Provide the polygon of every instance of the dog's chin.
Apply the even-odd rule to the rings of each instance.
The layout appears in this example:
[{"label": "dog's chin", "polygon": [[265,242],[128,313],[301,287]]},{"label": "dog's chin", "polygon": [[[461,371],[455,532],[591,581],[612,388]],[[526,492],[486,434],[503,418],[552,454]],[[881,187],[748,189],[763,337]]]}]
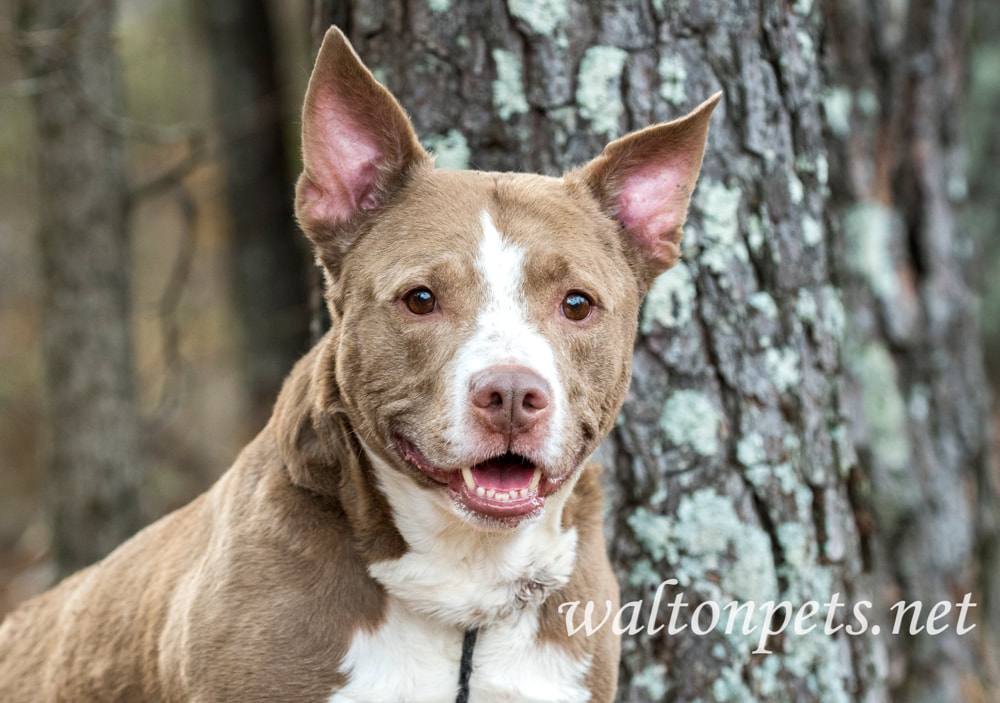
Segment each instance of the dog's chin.
[{"label": "dog's chin", "polygon": [[448,495],[455,510],[462,516],[483,528],[510,529],[539,516],[544,509],[546,498],[556,492],[574,471],[557,476],[547,476],[545,470],[527,457],[509,452],[486,459],[462,469],[445,469],[433,465],[412,442],[398,434],[394,439],[396,451],[404,463],[429,479]]}]

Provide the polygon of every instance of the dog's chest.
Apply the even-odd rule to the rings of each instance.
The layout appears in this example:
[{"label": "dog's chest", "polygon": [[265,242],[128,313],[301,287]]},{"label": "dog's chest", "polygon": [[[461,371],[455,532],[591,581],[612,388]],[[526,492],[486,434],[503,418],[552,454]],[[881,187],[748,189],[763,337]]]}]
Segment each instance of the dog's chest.
[{"label": "dog's chest", "polygon": [[[340,669],[349,677],[347,685],[333,694],[327,703],[454,703],[458,691],[463,632],[457,628],[414,613],[393,600],[386,619],[375,631],[356,633]],[[529,608],[510,618],[481,630],[474,650],[469,703],[583,703],[591,698],[584,681],[591,662],[586,658],[574,658],[562,648],[536,639],[538,624],[536,610]]]},{"label": "dog's chest", "polygon": [[348,684],[329,699],[329,703],[454,703],[458,692],[460,661],[465,628],[471,623],[482,624],[474,651],[469,703],[580,703],[591,699],[584,682],[592,661],[570,655],[565,648],[539,638],[538,607],[542,600],[566,584],[574,571],[577,531],[560,526],[564,496],[555,496],[542,518],[509,535],[487,537],[473,532],[431,502],[412,482],[397,480],[377,457],[373,461],[392,509],[396,524],[411,550],[400,558],[369,565],[369,573],[388,592],[385,619],[374,629],[355,632],[339,670],[348,677]]}]

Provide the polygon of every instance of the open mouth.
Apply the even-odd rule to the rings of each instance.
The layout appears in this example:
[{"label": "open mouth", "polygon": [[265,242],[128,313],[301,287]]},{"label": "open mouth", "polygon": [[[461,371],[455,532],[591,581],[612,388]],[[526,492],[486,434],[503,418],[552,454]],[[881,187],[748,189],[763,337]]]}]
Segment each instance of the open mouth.
[{"label": "open mouth", "polygon": [[[544,498],[539,489],[542,479],[542,471],[526,458],[511,452],[460,470],[461,485],[457,489],[463,505],[475,512],[498,518],[524,516],[543,507]],[[456,481],[450,480],[449,487],[454,491]]]},{"label": "open mouth", "polygon": [[457,470],[446,470],[433,466],[411,442],[401,437],[396,437],[397,450],[404,461],[418,469],[437,483],[446,485],[454,501],[467,511],[481,517],[491,518],[504,524],[511,526],[540,512],[544,505],[545,498],[557,489],[566,477],[552,478],[545,477],[541,468],[528,458],[511,452],[506,453]]}]

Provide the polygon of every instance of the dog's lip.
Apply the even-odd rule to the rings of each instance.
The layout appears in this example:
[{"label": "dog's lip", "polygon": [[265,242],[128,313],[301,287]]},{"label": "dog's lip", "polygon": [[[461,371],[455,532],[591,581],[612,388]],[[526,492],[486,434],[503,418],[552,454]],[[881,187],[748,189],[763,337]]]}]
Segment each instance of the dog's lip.
[{"label": "dog's lip", "polygon": [[403,460],[421,471],[438,483],[448,484],[451,478],[451,474],[456,472],[434,466],[424,455],[415,444],[401,435],[396,434],[393,438],[397,453]]},{"label": "dog's lip", "polygon": [[487,465],[498,460],[513,461],[513,456],[489,457],[475,463],[466,470],[441,468],[431,463],[415,444],[401,435],[395,435],[394,440],[397,452],[404,461],[419,470],[430,479],[447,487],[454,501],[467,511],[506,526],[515,526],[523,520],[539,513],[544,506],[545,499],[559,488],[569,475],[546,477],[542,469],[528,459],[523,458],[522,465],[534,469],[533,480],[512,487],[506,490],[478,485],[477,478],[485,479],[484,472],[477,473],[477,468],[486,469]]}]

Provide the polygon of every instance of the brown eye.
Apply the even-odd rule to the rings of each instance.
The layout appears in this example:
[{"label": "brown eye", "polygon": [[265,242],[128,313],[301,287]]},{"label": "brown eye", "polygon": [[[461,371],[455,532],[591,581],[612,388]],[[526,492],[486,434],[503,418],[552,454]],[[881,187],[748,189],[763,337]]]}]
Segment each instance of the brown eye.
[{"label": "brown eye", "polygon": [[420,315],[425,315],[434,311],[436,306],[436,299],[432,292],[426,288],[418,288],[406,294],[405,299],[408,309],[415,314]]},{"label": "brown eye", "polygon": [[578,292],[572,292],[567,294],[562,303],[561,308],[563,315],[567,318],[574,321],[582,321],[590,314],[593,303],[586,295]]}]

